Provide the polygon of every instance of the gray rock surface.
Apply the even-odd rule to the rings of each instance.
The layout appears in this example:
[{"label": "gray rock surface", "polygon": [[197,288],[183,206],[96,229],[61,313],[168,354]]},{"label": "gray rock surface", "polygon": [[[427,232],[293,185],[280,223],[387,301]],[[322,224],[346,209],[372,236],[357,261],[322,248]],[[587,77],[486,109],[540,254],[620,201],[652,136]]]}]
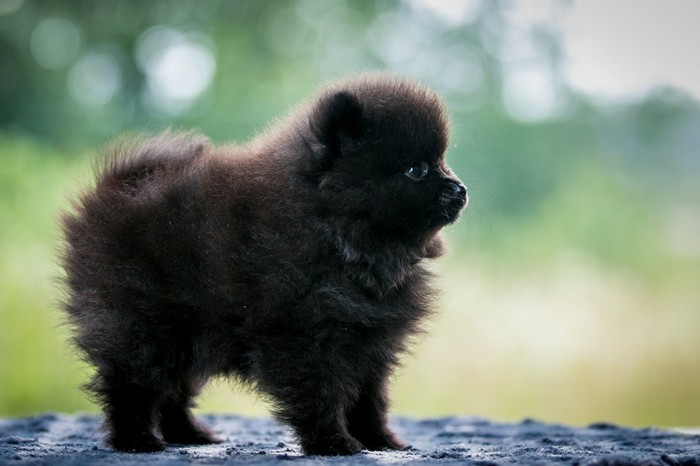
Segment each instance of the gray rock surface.
[{"label": "gray rock surface", "polygon": [[495,423],[483,419],[455,417],[428,420],[397,418],[391,422],[399,434],[414,446],[408,451],[363,452],[351,457],[304,457],[287,429],[270,419],[251,419],[234,416],[206,416],[205,420],[226,440],[223,444],[212,446],[171,446],[163,453],[137,454],[118,453],[103,446],[99,417],[48,414],[29,418],[0,420],[0,464],[21,465],[29,464],[66,465],[173,465],[197,464],[308,465],[454,464],[477,465],[504,464],[548,464],[618,466],[633,465],[700,466],[700,436],[656,429],[630,429],[602,423],[579,428],[543,423],[527,420],[517,424]]}]

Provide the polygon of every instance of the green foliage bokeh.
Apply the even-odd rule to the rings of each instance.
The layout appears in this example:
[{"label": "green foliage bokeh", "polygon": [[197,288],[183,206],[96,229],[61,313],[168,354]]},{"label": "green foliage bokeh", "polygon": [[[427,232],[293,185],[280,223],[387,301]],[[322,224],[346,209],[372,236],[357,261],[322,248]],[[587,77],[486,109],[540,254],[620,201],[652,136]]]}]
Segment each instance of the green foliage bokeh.
[{"label": "green foliage bokeh", "polygon": [[[57,309],[60,241],[55,218],[81,186],[89,185],[91,153],[111,138],[125,131],[154,132],[168,127],[197,129],[217,143],[246,140],[327,80],[365,70],[384,70],[417,77],[443,95],[454,119],[448,161],[469,187],[471,202],[461,222],[449,230],[452,254],[438,265],[443,291],[442,314],[397,378],[396,407],[399,412],[418,415],[475,414],[507,419],[531,416],[579,424],[602,419],[633,424],[700,424],[700,286],[700,170],[698,130],[700,105],[677,89],[661,88],[630,102],[601,104],[569,88],[560,72],[560,39],[544,27],[534,31],[542,66],[550,71],[558,105],[544,116],[511,107],[503,91],[509,67],[498,51],[507,28],[505,2],[482,2],[479,10],[461,21],[444,21],[408,1],[274,1],[0,0],[0,391],[0,415],[23,415],[44,411],[95,410],[78,388],[89,370],[70,349],[68,332]],[[209,83],[188,95],[159,90],[159,64],[171,51],[198,53],[203,65],[213,66]],[[204,396],[203,409],[260,414],[264,407],[253,398],[216,385]]]}]

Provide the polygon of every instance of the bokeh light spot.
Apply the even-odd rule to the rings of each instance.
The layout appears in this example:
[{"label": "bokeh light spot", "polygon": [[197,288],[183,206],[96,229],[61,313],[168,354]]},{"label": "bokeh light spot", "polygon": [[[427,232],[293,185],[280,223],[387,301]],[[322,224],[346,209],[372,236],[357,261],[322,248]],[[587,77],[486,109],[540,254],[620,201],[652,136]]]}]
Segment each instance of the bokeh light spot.
[{"label": "bokeh light spot", "polygon": [[25,0],[0,0],[0,16],[4,15],[8,15],[13,13],[18,10],[23,4]]},{"label": "bokeh light spot", "polygon": [[80,33],[76,26],[70,21],[62,18],[50,18],[41,22],[33,31],[30,41],[30,46],[32,54],[39,65],[48,69],[60,69],[70,64],[77,54],[80,47]]},{"label": "bokeh light spot", "polygon": [[73,98],[84,106],[96,106],[103,105],[112,100],[121,87],[122,83],[121,71],[118,63],[110,54],[99,52],[91,52],[78,61],[72,68],[68,77],[69,89]]},{"label": "bokeh light spot", "polygon": [[537,121],[549,119],[556,116],[561,106],[561,99],[556,77],[543,63],[533,62],[534,63],[520,65],[511,69],[505,74],[502,93],[503,102],[508,113],[514,118],[521,121]]},{"label": "bokeh light spot", "polygon": [[136,52],[137,62],[146,75],[147,87],[144,97],[145,103],[156,110],[175,115],[187,111],[198,97],[209,87],[213,79],[216,67],[216,63],[211,42],[207,37],[199,34],[186,34],[176,30],[160,27],[156,27],[146,31],[139,39]]},{"label": "bokeh light spot", "polygon": [[415,9],[427,11],[446,24],[454,26],[472,22],[478,15],[481,5],[480,0],[408,0],[408,3]]}]

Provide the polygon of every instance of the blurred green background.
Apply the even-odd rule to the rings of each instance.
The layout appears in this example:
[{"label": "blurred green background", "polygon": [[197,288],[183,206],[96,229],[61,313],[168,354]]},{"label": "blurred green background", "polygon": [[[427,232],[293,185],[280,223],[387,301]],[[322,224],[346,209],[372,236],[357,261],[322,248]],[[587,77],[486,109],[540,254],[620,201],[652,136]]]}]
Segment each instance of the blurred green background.
[{"label": "blurred green background", "polygon": [[[529,417],[578,425],[601,420],[632,425],[700,426],[700,120],[698,58],[692,54],[700,36],[686,27],[699,10],[691,2],[434,0],[389,1],[51,0],[0,0],[0,416],[20,416],[45,411],[97,411],[78,388],[90,372],[70,347],[57,302],[59,233],[54,219],[71,197],[90,181],[90,161],[101,145],[123,131],[196,128],[218,142],[246,139],[329,79],[368,69],[392,70],[421,80],[443,94],[453,116],[453,137],[447,159],[469,187],[472,202],[459,224],[450,228],[451,254],[434,265],[441,277],[441,310],[394,382],[394,412],[419,416],[470,414],[508,421]],[[206,389],[200,410],[261,415],[266,406],[244,388],[220,381]]]}]

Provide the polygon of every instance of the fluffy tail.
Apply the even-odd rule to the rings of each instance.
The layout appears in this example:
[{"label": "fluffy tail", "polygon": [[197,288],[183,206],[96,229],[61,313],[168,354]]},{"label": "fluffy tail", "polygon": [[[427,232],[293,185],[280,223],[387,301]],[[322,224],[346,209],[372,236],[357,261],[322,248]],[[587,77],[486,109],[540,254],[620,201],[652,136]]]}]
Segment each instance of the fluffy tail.
[{"label": "fluffy tail", "polygon": [[207,152],[210,146],[209,140],[199,134],[165,132],[153,137],[130,136],[116,141],[105,150],[106,157],[101,167],[97,170],[99,174],[97,184],[98,189],[135,189],[145,181],[152,179],[160,171],[178,171],[187,167],[191,162]]}]

